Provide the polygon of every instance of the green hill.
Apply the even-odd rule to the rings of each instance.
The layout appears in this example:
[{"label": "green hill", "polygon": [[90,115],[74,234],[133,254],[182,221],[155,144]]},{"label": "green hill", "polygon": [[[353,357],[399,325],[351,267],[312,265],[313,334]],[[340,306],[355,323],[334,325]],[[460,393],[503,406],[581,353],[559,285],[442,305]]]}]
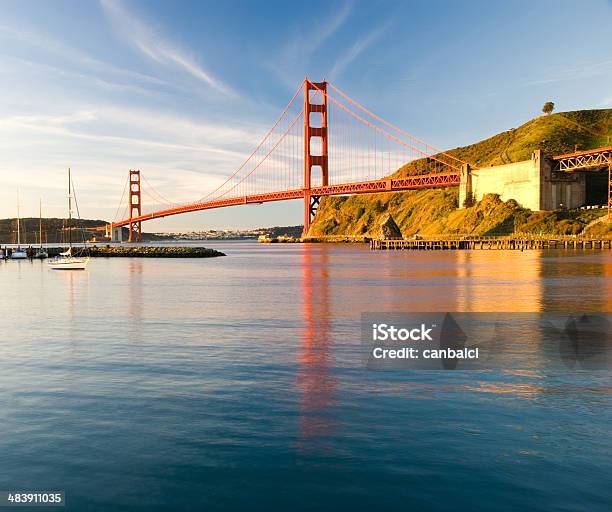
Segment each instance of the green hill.
[{"label": "green hill", "polygon": [[[605,210],[587,210],[544,212],[533,212],[523,208],[514,201],[503,202],[496,196],[490,194],[472,208],[457,210],[459,188],[436,189],[342,197],[323,197],[308,236],[321,237],[332,235],[364,236],[377,237],[381,223],[390,213],[406,237],[415,234],[509,234],[515,232],[550,234],[571,234],[594,231],[598,234],[612,233],[609,223],[589,224]],[[452,149],[447,152],[477,167],[505,164],[530,159],[534,150],[539,149],[549,155],[612,145],[612,108],[558,113],[533,119],[517,128],[511,129],[471,145]],[[426,159],[413,161],[399,169],[393,176],[420,174],[427,171]]]}]

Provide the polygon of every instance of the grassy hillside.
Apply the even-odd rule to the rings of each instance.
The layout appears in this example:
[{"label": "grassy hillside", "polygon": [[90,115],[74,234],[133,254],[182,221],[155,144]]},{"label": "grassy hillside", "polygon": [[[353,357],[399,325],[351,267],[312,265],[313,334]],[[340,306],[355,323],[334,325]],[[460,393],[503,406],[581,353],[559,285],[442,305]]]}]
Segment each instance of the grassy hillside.
[{"label": "grassy hillside", "polygon": [[608,223],[593,223],[597,219],[608,214],[606,210],[580,210],[545,212],[533,212],[522,207],[512,200],[504,202],[496,194],[489,194],[471,208],[457,209],[457,189],[438,189],[366,196],[335,197],[322,203],[316,215],[321,217],[311,226],[310,236],[317,237],[345,235],[375,237],[380,236],[380,225],[390,213],[404,236],[421,235],[508,235],[514,233],[568,235],[586,233],[597,235],[612,234],[612,225]]},{"label": "grassy hillside", "polygon": [[[551,212],[532,212],[522,208],[514,201],[503,202],[493,195],[471,208],[457,211],[458,188],[411,191],[388,194],[375,194],[346,197],[327,197],[322,199],[319,209],[309,232],[309,236],[346,235],[379,236],[379,225],[390,212],[405,236],[417,233],[424,234],[504,234],[514,232],[564,234],[580,233],[596,217],[602,215],[601,211]],[[529,159],[534,150],[539,149],[550,155],[573,151],[576,146],[581,150],[612,144],[612,109],[560,113],[536,118],[522,125],[471,145],[446,151],[476,167],[496,165]],[[427,171],[427,162],[423,159],[411,162],[399,169],[393,176],[420,174]],[[609,228],[605,222],[597,226],[589,226],[589,230],[597,229],[605,231]]]}]

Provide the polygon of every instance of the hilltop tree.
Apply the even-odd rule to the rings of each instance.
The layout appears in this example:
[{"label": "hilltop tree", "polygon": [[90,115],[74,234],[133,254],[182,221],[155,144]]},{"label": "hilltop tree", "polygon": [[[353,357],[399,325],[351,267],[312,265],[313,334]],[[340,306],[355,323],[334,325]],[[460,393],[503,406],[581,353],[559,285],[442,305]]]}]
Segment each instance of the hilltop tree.
[{"label": "hilltop tree", "polygon": [[552,113],[554,109],[554,102],[548,101],[543,105],[542,110],[542,112],[548,115]]}]

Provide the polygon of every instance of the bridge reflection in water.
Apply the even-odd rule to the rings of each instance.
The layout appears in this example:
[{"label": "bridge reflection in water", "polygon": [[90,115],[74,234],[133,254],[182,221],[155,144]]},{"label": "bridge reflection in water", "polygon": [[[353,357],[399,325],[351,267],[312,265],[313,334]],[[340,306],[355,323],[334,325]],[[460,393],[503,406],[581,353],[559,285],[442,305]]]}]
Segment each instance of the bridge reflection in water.
[{"label": "bridge reflection in water", "polygon": [[300,393],[299,420],[299,449],[306,451],[311,450],[324,450],[329,448],[329,437],[333,434],[334,422],[330,410],[334,403],[334,395],[336,391],[336,379],[331,372],[331,344],[331,323],[329,277],[329,261],[327,249],[305,243],[301,257],[301,284],[303,323],[301,346],[298,358],[299,369],[297,375],[296,385]]}]

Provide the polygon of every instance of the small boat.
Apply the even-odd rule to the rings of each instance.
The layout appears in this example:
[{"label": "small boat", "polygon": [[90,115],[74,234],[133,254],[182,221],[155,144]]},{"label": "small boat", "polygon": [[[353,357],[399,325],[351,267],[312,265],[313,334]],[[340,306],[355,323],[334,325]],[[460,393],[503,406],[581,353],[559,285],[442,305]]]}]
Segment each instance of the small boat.
[{"label": "small boat", "polygon": [[11,259],[16,260],[27,259],[27,254],[25,250],[21,248],[20,243],[21,245],[20,228],[20,215],[19,194],[18,190],[17,205],[17,248],[12,251],[11,255]]},{"label": "small boat", "polygon": [[25,250],[20,247],[19,247],[12,251],[11,255],[11,259],[16,260],[27,259],[27,254]]},{"label": "small boat", "polygon": [[51,269],[58,270],[85,270],[89,260],[89,257],[76,257],[72,255],[72,248],[69,248],[67,251],[63,252],[57,257],[49,260],[48,264]]},{"label": "small boat", "polygon": [[33,258],[40,259],[44,259],[48,258],[48,253],[43,249],[42,236],[42,200],[40,200],[39,205],[39,248]]},{"label": "small boat", "polygon": [[59,270],[85,270],[89,261],[89,257],[81,257],[73,256],[72,249],[72,228],[71,224],[72,214],[72,186],[70,169],[68,169],[68,223],[67,227],[68,231],[69,247],[66,251],[61,253],[58,257],[50,259],[48,263],[50,269]]}]

